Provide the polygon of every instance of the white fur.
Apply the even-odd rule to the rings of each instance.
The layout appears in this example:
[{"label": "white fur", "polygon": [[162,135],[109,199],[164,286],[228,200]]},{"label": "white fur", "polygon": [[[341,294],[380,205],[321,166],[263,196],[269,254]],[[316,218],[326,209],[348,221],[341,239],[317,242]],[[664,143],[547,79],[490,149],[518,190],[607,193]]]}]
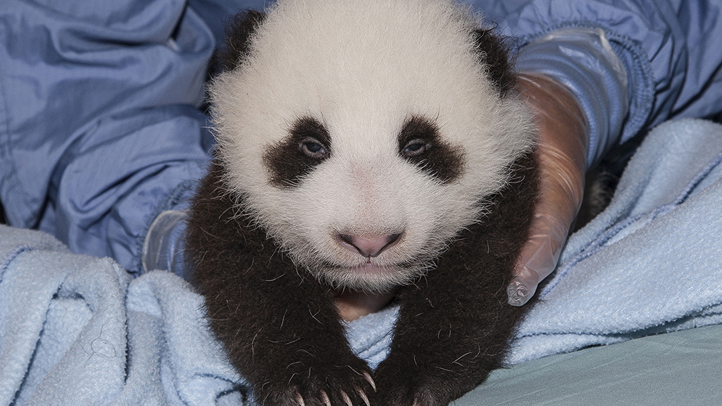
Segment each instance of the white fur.
[{"label": "white fur", "polygon": [[[531,147],[533,137],[527,109],[512,96],[502,101],[486,78],[469,35],[480,22],[468,11],[448,0],[281,0],[269,13],[253,40],[251,54],[240,68],[219,75],[210,88],[220,156],[227,169],[226,183],[233,192],[246,197],[252,216],[288,250],[294,260],[333,284],[380,291],[418,276],[460,230],[474,222],[483,208],[478,202],[501,188],[507,180],[507,165]],[[327,127],[332,140],[331,156],[296,188],[278,188],[269,184],[270,173],[261,160],[266,149],[284,139],[296,118],[312,116]],[[397,137],[405,121],[414,114],[435,121],[445,142],[463,149],[465,165],[462,177],[444,185],[398,156]],[[375,272],[365,273],[358,270],[368,259],[340,246],[333,237],[338,232],[359,235],[389,234],[404,231],[401,241],[372,260]]]}]

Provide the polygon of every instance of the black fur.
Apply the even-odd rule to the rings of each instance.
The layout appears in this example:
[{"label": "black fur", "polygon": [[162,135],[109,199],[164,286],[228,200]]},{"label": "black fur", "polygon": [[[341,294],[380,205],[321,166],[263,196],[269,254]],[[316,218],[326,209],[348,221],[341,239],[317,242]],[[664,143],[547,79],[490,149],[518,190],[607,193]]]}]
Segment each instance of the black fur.
[{"label": "black fur", "polygon": [[490,81],[499,93],[501,97],[505,97],[515,85],[515,76],[512,71],[512,67],[509,57],[509,51],[504,39],[499,35],[495,33],[493,29],[479,29],[474,33],[475,44],[480,56],[481,62],[487,66],[487,75]]},{"label": "black fur", "polygon": [[366,364],[352,353],[347,344],[340,318],[334,305],[332,292],[305,271],[297,269],[272,240],[267,239],[265,231],[251,225],[243,215],[234,211],[235,201],[221,181],[224,169],[215,163],[203,183],[192,207],[187,244],[195,270],[194,283],[205,297],[211,328],[225,345],[233,365],[252,383],[256,398],[266,406],[297,405],[294,395],[297,390],[305,400],[306,405],[321,405],[320,390],[326,391],[333,405],[342,405],[340,390],[345,391],[354,401],[354,405],[362,405],[356,387],[368,393],[373,392],[362,373],[370,371]]},{"label": "black fur", "polygon": [[[438,179],[443,183],[451,182],[463,174],[464,162],[463,154],[459,148],[451,146],[441,140],[436,125],[432,122],[422,117],[414,116],[407,121],[398,137],[399,155],[417,166],[429,175]],[[413,146],[412,150],[408,151],[409,144]]]},{"label": "black fur", "polygon": [[234,210],[236,202],[221,180],[223,169],[216,164],[205,179],[193,205],[187,244],[195,270],[194,283],[205,297],[211,327],[224,344],[233,363],[250,381],[259,400],[265,405],[296,405],[294,395],[298,390],[307,405],[322,405],[320,390],[327,392],[333,405],[344,405],[341,392],[345,392],[355,405],[364,405],[356,390],[365,391],[375,405],[412,405],[415,398],[422,405],[444,405],[480,384],[491,370],[500,366],[514,327],[525,309],[507,305],[505,289],[510,280],[512,267],[526,239],[537,190],[535,163],[531,157],[524,157],[515,164],[515,179],[506,189],[494,196],[491,213],[463,232],[438,261],[438,267],[414,285],[402,288],[397,299],[401,307],[390,354],[373,375],[379,390],[374,393],[362,372],[370,372],[366,364],[352,354],[344,337],[342,324],[334,306],[332,292],[304,271],[297,269],[272,240],[267,239],[265,231],[251,225],[246,217]]},{"label": "black fur", "polygon": [[372,405],[412,405],[415,399],[422,405],[446,405],[484,381],[491,370],[500,366],[514,327],[525,309],[507,305],[505,289],[511,278],[512,267],[526,239],[537,190],[535,161],[527,156],[515,163],[515,179],[506,189],[494,196],[491,213],[463,232],[438,261],[438,266],[414,285],[401,288],[397,300],[401,307],[390,354],[373,375],[379,390],[374,393],[362,372],[370,372],[365,363],[352,354],[344,337],[340,318],[334,306],[332,292],[304,271],[297,269],[272,240],[267,239],[265,231],[251,225],[244,215],[233,210],[235,201],[221,181],[223,169],[216,164],[204,181],[193,205],[187,243],[195,269],[195,284],[205,297],[211,327],[225,345],[232,362],[250,381],[258,399],[265,405],[295,405],[295,391],[302,395],[306,405],[322,405],[320,390],[327,392],[333,405],[343,405],[341,391],[345,392],[355,405],[363,405],[356,388],[363,390],[372,400]]},{"label": "black fur", "polygon": [[[298,120],[291,129],[289,136],[277,144],[269,148],[264,155],[264,163],[271,172],[271,183],[278,187],[292,187],[298,184],[301,179],[312,171],[314,167],[330,157],[331,149],[331,139],[325,127],[315,119],[309,117],[305,117]],[[307,147],[307,143],[317,143],[325,149],[325,154],[311,154]]]},{"label": "black fur", "polygon": [[234,69],[241,64],[250,51],[249,46],[250,40],[257,27],[262,23],[266,15],[262,12],[254,10],[248,10],[239,13],[232,17],[226,24],[225,35],[226,41],[223,48],[215,56],[216,62],[220,65],[222,70],[229,71]]},{"label": "black fur", "polygon": [[[215,162],[194,200],[188,227],[187,248],[194,271],[194,283],[204,296],[211,328],[224,345],[234,366],[250,381],[257,400],[267,406],[299,405],[296,395],[302,396],[306,406],[325,404],[324,393],[333,406],[346,405],[346,396],[353,406],[365,405],[362,393],[376,406],[429,406],[446,405],[484,381],[491,370],[501,365],[514,327],[526,309],[507,305],[506,289],[516,260],[527,236],[537,191],[536,164],[532,154],[519,159],[513,166],[514,179],[505,189],[493,196],[490,213],[463,231],[437,261],[438,266],[411,286],[401,287],[396,297],[400,312],[389,356],[374,373],[350,351],[333,299],[334,293],[302,269],[297,269],[279,246],[245,216],[242,197],[234,196],[222,181],[225,169]],[[399,136],[399,154],[445,182],[457,178],[463,169],[463,154],[441,143],[434,125],[420,118],[411,118]],[[308,157],[298,145],[307,135],[319,141],[331,152],[330,139],[320,123],[301,119],[287,140],[269,150],[264,158],[273,170],[275,186],[286,187],[299,181],[319,161],[299,163]],[[489,66],[488,74],[502,96],[513,87],[513,77],[497,43],[487,30],[477,32],[479,54]],[[262,20],[262,13],[251,12],[236,18],[228,47],[226,69],[233,69],[243,60],[252,31]],[[281,162],[289,153],[299,157],[298,162]],[[377,391],[366,378],[372,374]],[[410,142],[422,141],[405,151]]]},{"label": "black fur", "polygon": [[416,399],[418,406],[445,405],[481,384],[492,370],[500,367],[508,348],[510,338],[516,325],[529,306],[521,308],[508,305],[506,288],[512,277],[512,269],[526,240],[537,193],[536,163],[532,155],[519,159],[514,165],[514,179],[506,188],[494,196],[490,215],[482,217],[478,223],[466,229],[440,258],[435,269],[414,285],[403,288],[397,296],[401,306],[390,354],[379,366],[374,377],[378,385],[378,396],[372,405],[412,405]]}]

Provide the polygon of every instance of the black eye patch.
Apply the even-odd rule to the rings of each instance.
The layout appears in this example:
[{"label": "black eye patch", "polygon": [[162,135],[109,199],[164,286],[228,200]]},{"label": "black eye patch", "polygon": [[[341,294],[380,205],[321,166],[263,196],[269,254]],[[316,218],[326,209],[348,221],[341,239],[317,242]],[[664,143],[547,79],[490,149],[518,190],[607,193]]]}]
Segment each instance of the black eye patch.
[{"label": "black eye patch", "polygon": [[399,156],[416,166],[429,175],[444,183],[452,182],[463,173],[464,159],[461,148],[452,146],[442,140],[437,127],[433,122],[423,117],[414,116],[407,120],[398,137]]},{"label": "black eye patch", "polygon": [[264,163],[271,173],[270,183],[275,186],[284,188],[297,186],[304,176],[308,175],[315,167],[330,157],[330,136],[326,128],[316,119],[309,117],[303,117],[295,122],[291,128],[287,137],[278,143],[268,148],[263,155]]}]

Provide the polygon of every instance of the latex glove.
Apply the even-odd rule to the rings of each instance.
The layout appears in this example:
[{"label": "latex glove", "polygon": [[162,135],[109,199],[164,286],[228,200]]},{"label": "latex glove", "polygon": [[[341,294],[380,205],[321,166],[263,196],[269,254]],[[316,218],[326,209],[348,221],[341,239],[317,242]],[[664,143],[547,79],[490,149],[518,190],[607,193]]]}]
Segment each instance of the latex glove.
[{"label": "latex glove", "polygon": [[517,88],[536,114],[535,119],[538,129],[537,153],[540,171],[540,195],[531,227],[530,238],[522,251],[514,272],[515,276],[507,289],[509,305],[520,306],[525,304],[534,294],[539,283],[555,269],[560,254],[581,204],[583,196],[588,142],[587,128],[584,116],[576,100],[564,86],[554,80],[541,75],[519,74]]},{"label": "latex glove", "polygon": [[142,250],[142,273],[154,270],[167,270],[187,280],[191,279],[191,271],[184,260],[184,238],[187,219],[189,215],[186,211],[174,210],[167,210],[159,214],[150,226],[145,238]]}]

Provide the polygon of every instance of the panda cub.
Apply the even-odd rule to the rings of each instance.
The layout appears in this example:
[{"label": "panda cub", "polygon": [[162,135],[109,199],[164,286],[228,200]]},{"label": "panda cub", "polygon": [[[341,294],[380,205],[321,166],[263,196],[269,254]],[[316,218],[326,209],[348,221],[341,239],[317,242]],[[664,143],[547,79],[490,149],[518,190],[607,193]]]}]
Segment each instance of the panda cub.
[{"label": "panda cub", "polygon": [[[527,235],[537,190],[536,164],[533,158],[534,134],[531,115],[518,96],[504,46],[490,30],[479,28],[479,17],[450,0],[282,0],[265,12],[242,12],[231,22],[222,71],[209,88],[217,147],[215,159],[194,200],[187,243],[197,288],[205,296],[209,322],[237,370],[250,382],[255,400],[264,405],[445,405],[477,386],[502,362],[515,326],[524,310],[507,304],[506,289],[515,262]],[[370,297],[391,297],[400,308],[389,355],[374,372],[351,351],[344,335],[344,324],[335,303],[340,294],[359,291]]]}]

